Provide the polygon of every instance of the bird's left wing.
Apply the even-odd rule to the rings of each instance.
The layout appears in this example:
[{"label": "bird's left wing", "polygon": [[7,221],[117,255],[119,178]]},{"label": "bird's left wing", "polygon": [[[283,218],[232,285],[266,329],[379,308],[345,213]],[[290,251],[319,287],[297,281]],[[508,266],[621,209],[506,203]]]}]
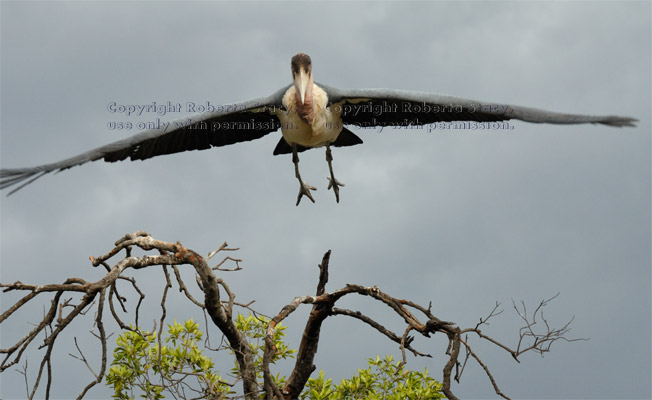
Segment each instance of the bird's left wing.
[{"label": "bird's left wing", "polygon": [[635,126],[636,118],[617,116],[599,116],[561,113],[526,107],[480,101],[445,95],[403,90],[383,89],[340,89],[321,84],[320,85],[327,93],[332,107],[341,107],[343,124],[365,127],[380,126],[398,126],[421,125],[447,121],[473,121],[482,122],[501,121],[513,119],[534,123],[571,124],[593,123],[617,127]]},{"label": "bird's left wing", "polygon": [[248,101],[217,107],[215,111],[198,114],[171,122],[168,128],[154,129],[141,132],[122,140],[102,146],[70,158],[57,162],[29,168],[0,169],[0,190],[21,183],[10,194],[48,173],[54,171],[60,171],[92,161],[103,159],[110,163],[127,159],[136,160],[143,160],[157,156],[193,150],[202,150],[257,139],[280,128],[281,124],[275,113],[282,108],[282,99],[287,87],[269,96]]}]

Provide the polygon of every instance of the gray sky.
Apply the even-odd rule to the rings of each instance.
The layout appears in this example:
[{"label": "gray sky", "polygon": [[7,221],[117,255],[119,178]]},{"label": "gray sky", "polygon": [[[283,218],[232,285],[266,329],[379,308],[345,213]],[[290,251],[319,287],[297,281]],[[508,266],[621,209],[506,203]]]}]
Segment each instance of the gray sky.
[{"label": "gray sky", "polygon": [[[649,398],[651,369],[650,212],[651,7],[649,2],[582,2],[336,3],[90,2],[2,2],[1,167],[31,166],[56,161],[138,132],[107,130],[108,121],[170,121],[186,114],[150,115],[138,118],[110,113],[107,104],[196,103],[228,104],[270,94],[290,82],[289,58],[300,50],[311,55],[315,80],[337,87],[384,87],[444,93],[486,101],[531,106],[566,112],[633,116],[640,120],[638,128],[620,129],[598,126],[544,126],[515,122],[512,131],[360,131],[364,145],[333,150],[335,175],[344,183],[340,205],[326,188],[328,171],[322,148],[301,155],[302,177],[319,188],[312,203],[295,204],[297,187],[290,156],[272,156],[280,131],[256,141],[223,148],[156,158],[145,162],[93,163],[41,179],[10,197],[2,197],[1,280],[50,284],[75,275],[92,281],[101,275],[86,260],[109,251],[114,241],[126,233],[144,229],[160,240],[177,241],[205,255],[224,241],[239,248],[245,270],[225,276],[241,302],[255,299],[258,311],[274,315],[295,296],[314,294],[322,253],[332,248],[330,291],[349,283],[378,286],[388,294],[426,304],[431,300],[436,316],[471,327],[499,301],[507,310],[484,331],[509,345],[516,345],[518,322],[510,301],[523,299],[530,306],[561,291],[545,314],[557,326],[576,316],[570,337],[591,337],[589,342],[557,343],[544,358],[529,354],[517,365],[509,355],[472,338],[503,391],[514,398]],[[354,320],[327,319],[315,364],[337,380],[367,366],[364,358],[399,352],[394,344]],[[92,376],[70,356],[73,334],[84,336],[91,321],[81,321],[60,343],[56,354],[54,392],[59,399],[76,395]],[[470,365],[454,391],[463,398],[494,398],[491,384],[477,364]],[[418,340],[415,345],[434,359],[409,359],[408,368],[426,367],[439,379],[444,361],[445,339]],[[47,301],[44,297],[27,315],[2,324],[2,348],[31,328]],[[151,303],[141,317],[147,328],[156,317],[161,288],[157,271],[138,275]],[[364,299],[349,299],[343,306],[370,312],[387,326],[402,332],[401,321]],[[1,398],[24,398],[21,374],[11,371],[0,375]],[[288,341],[296,346],[308,311],[307,307],[288,319]],[[169,321],[186,319],[191,305],[181,299],[168,307]],[[101,387],[88,398],[107,398],[107,391]],[[16,299],[2,295],[4,310]],[[85,337],[88,353],[94,343]],[[41,360],[33,353],[30,366]]]}]

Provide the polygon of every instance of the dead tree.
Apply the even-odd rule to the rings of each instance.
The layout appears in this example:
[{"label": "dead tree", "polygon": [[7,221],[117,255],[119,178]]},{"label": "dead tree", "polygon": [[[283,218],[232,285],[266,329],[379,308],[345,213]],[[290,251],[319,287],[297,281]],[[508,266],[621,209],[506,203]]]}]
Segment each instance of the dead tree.
[{"label": "dead tree", "polygon": [[[236,358],[244,397],[251,400],[260,398],[261,391],[269,399],[293,399],[298,397],[315,368],[313,361],[317,351],[321,326],[327,317],[348,316],[368,325],[398,345],[402,354],[402,363],[407,363],[406,350],[417,356],[431,357],[411,347],[415,335],[429,336],[442,333],[449,339],[445,353],[449,359],[443,369],[442,390],[448,399],[456,399],[451,389],[451,379],[459,382],[468,360],[472,357],[484,370],[498,396],[508,398],[499,388],[487,366],[470,346],[469,334],[488,341],[509,353],[518,363],[520,354],[531,351],[543,354],[558,340],[573,341],[566,337],[572,320],[560,328],[552,328],[543,317],[542,309],[555,297],[542,301],[532,314],[528,315],[524,303],[513,305],[523,323],[516,347],[509,347],[487,335],[479,328],[502,312],[498,303],[476,326],[462,329],[452,322],[442,321],[431,313],[431,304],[425,307],[405,299],[394,298],[377,287],[368,287],[352,284],[331,292],[326,291],[330,253],[326,252],[319,267],[319,278],[315,296],[298,296],[272,318],[267,327],[263,360],[263,383],[257,380],[253,357],[247,338],[235,327],[233,306],[249,308],[251,304],[235,303],[235,296],[225,281],[217,276],[216,272],[227,271],[222,266],[226,260],[234,261],[236,267],[229,270],[239,270],[239,260],[227,256],[218,265],[211,267],[206,260],[221,251],[238,250],[228,248],[226,243],[205,258],[177,243],[159,241],[142,231],[121,237],[109,253],[90,260],[94,267],[103,266],[107,274],[96,282],[88,282],[80,278],[69,278],[61,284],[34,285],[17,282],[9,284],[2,283],[3,292],[16,291],[27,293],[0,315],[0,325],[38,295],[51,295],[50,305],[40,322],[10,347],[1,349],[0,373],[19,363],[29,345],[36,345],[38,335],[45,334],[40,348],[45,349],[34,384],[29,392],[29,399],[34,397],[45,373],[47,375],[45,397],[50,398],[53,379],[53,361],[51,355],[58,337],[73,321],[96,306],[94,322],[102,351],[99,373],[95,373],[80,350],[80,358],[96,377],[80,390],[79,398],[83,398],[88,391],[103,380],[107,363],[107,334],[104,327],[106,305],[112,317],[121,329],[130,330],[135,329],[121,320],[116,311],[116,306],[124,308],[124,299],[119,292],[118,282],[127,282],[141,295],[134,317],[135,326],[138,326],[138,308],[145,295],[140,291],[134,278],[127,276],[128,270],[161,266],[166,282],[161,303],[162,313],[159,325],[159,333],[163,326],[166,314],[165,306],[168,290],[172,287],[171,268],[179,288],[191,303],[202,309],[225,337]],[[312,304],[312,309],[305,326],[294,366],[284,386],[278,388],[271,378],[270,361],[275,351],[273,337],[274,330],[279,323],[303,304]],[[405,329],[401,335],[391,331],[362,312],[334,307],[346,295],[367,296],[386,305],[405,322]],[[182,265],[192,267],[204,298],[200,300],[194,298],[182,278],[179,269]],[[75,292],[83,295],[76,305],[62,297]],[[133,248],[143,249],[147,254],[140,257],[131,256]],[[112,266],[108,262],[124,250],[126,255]]]}]

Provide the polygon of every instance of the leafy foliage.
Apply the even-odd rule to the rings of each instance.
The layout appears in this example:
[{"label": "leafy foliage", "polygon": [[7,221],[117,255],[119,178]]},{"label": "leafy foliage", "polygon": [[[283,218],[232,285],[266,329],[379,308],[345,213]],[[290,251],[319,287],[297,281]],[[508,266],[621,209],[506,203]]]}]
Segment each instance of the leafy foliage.
[{"label": "leafy foliage", "polygon": [[383,360],[377,355],[375,359],[368,359],[369,368],[362,370],[358,370],[358,374],[350,379],[343,379],[339,385],[333,385],[331,379],[325,379],[324,372],[320,371],[318,377],[309,379],[305,390],[301,396],[301,400],[348,400],[352,399],[383,400],[402,400],[409,399],[414,400],[441,399],[445,398],[441,391],[442,384],[428,375],[427,368],[423,372],[406,370],[401,362],[393,362],[393,356],[386,356]]},{"label": "leafy foliage", "polygon": [[228,394],[234,393],[218,374],[212,372],[213,363],[210,358],[203,355],[197,344],[204,335],[197,323],[190,319],[182,325],[175,322],[168,326],[168,334],[164,341],[165,345],[160,346],[156,333],[137,330],[126,331],[116,339],[117,345],[114,351],[114,359],[107,374],[107,385],[112,385],[114,389],[113,399],[134,399],[134,391],[141,390],[140,398],[157,399],[165,398],[163,392],[167,390],[177,397],[188,398],[202,395],[209,399],[223,399]]},{"label": "leafy foliage", "polygon": [[[255,317],[251,315],[245,317],[239,313],[235,322],[236,328],[242,332],[247,338],[250,347],[254,355],[254,362],[257,376],[262,382],[263,376],[263,361],[265,332],[269,323],[268,319],[264,317]],[[272,357],[270,364],[275,364],[275,362],[281,359],[294,358],[295,350],[288,348],[286,344],[282,341],[285,335],[286,326],[279,324],[275,327],[273,339],[277,350]],[[285,384],[286,377],[277,374],[272,377],[277,386]],[[239,376],[239,371],[237,363],[234,359],[235,364],[231,371],[234,376]]]},{"label": "leafy foliage", "polygon": [[[134,328],[118,337],[113,361],[107,375],[107,385],[112,385],[115,399],[133,399],[136,392],[141,398],[152,399],[165,398],[164,393],[168,392],[175,398],[204,398],[213,400],[237,397],[230,384],[224,381],[220,375],[214,371],[211,359],[203,355],[197,344],[202,339],[203,333],[191,318],[182,325],[175,322],[168,326],[167,334],[159,351],[159,341],[155,332],[143,332]],[[324,372],[320,370],[318,378],[310,378],[302,395],[301,400],[386,399],[408,399],[419,400],[444,398],[440,383],[428,375],[428,371],[410,371],[390,356],[383,358],[368,359],[368,368],[349,379],[343,379],[339,385],[334,385],[331,379],[326,379]],[[257,377],[262,380],[262,372],[265,332],[269,322],[266,318],[238,315],[235,325],[247,338],[253,354]],[[289,349],[283,341],[286,327],[279,324],[275,329],[273,338],[277,351],[273,356],[271,362],[294,357],[295,350]],[[278,374],[272,377],[277,385],[282,386],[287,378]],[[237,365],[232,370],[233,377],[240,378]]]}]

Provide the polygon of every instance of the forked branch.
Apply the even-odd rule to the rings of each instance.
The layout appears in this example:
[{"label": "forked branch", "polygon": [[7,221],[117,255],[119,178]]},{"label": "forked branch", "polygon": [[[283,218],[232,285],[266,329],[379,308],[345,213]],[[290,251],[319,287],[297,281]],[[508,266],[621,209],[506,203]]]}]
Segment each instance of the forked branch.
[{"label": "forked branch", "polygon": [[[488,367],[471,347],[468,336],[474,334],[506,351],[517,361],[521,354],[532,351],[543,354],[549,351],[553,342],[581,340],[567,338],[572,319],[560,328],[553,328],[543,314],[544,308],[555,296],[540,303],[529,316],[524,303],[512,305],[524,324],[519,331],[519,339],[514,349],[487,335],[481,329],[503,312],[498,304],[472,328],[460,329],[455,323],[442,320],[432,313],[432,303],[425,307],[411,301],[390,296],[378,287],[350,284],[331,292],[326,291],[329,274],[330,251],[325,253],[319,266],[319,276],[315,296],[297,296],[271,319],[265,331],[265,347],[262,362],[263,382],[258,382],[254,355],[245,335],[235,324],[233,307],[238,306],[252,311],[251,302],[244,304],[235,302],[235,294],[224,279],[217,277],[217,273],[241,270],[240,259],[227,256],[215,266],[209,266],[206,260],[221,251],[234,251],[225,243],[205,258],[178,243],[163,242],[155,239],[144,231],[123,236],[108,253],[90,260],[93,266],[106,269],[106,275],[94,283],[80,278],[70,278],[59,284],[36,285],[19,282],[0,285],[4,292],[22,292],[26,293],[0,315],[0,323],[5,322],[35,298],[49,296],[49,304],[40,322],[11,346],[0,350],[0,373],[21,361],[30,345],[37,345],[37,336],[44,335],[39,348],[45,349],[35,380],[26,396],[33,399],[46,374],[45,397],[49,399],[53,378],[51,355],[58,337],[75,320],[97,307],[93,321],[98,333],[92,332],[99,341],[102,353],[99,369],[85,357],[79,345],[77,359],[81,360],[93,374],[93,379],[80,391],[79,398],[102,381],[106,372],[108,335],[105,331],[105,317],[110,314],[121,329],[140,332],[138,327],[140,306],[146,295],[138,286],[135,278],[125,275],[131,269],[155,268],[163,273],[166,281],[160,301],[161,311],[158,333],[159,342],[167,312],[166,305],[169,290],[175,280],[179,291],[194,305],[203,311],[224,336],[237,361],[238,377],[242,382],[242,395],[246,399],[259,399],[262,390],[266,398],[293,399],[299,396],[316,367],[314,363],[323,324],[328,317],[345,316],[362,323],[397,344],[402,354],[402,364],[407,362],[406,349],[415,356],[431,357],[413,347],[414,334],[429,337],[440,332],[448,338],[447,362],[443,369],[442,392],[450,399],[456,398],[451,388],[452,380],[459,382],[468,360],[474,359],[485,372],[498,396],[507,397],[499,388]],[[285,384],[281,388],[275,384],[271,370],[275,353],[274,332],[279,323],[304,304],[311,304],[312,308],[304,329],[294,365]],[[350,295],[366,296],[383,304],[403,322],[399,330],[394,331],[360,311],[334,307],[339,300]],[[194,297],[183,280],[179,269],[185,266],[192,267],[196,275],[196,282],[203,294],[203,300]],[[120,293],[130,291],[136,292],[138,301],[131,317],[135,325],[128,324],[121,320],[119,313],[127,314],[126,297]],[[131,256],[135,247],[148,253],[140,257]],[[123,249],[125,254],[121,260],[112,261]],[[222,266],[228,261],[234,264],[233,269]],[[459,361],[462,347],[465,351],[464,361]],[[27,365],[25,360],[24,376],[27,383]],[[105,313],[105,302],[110,311]]]}]

